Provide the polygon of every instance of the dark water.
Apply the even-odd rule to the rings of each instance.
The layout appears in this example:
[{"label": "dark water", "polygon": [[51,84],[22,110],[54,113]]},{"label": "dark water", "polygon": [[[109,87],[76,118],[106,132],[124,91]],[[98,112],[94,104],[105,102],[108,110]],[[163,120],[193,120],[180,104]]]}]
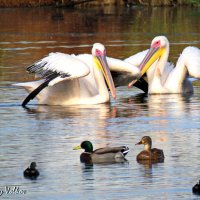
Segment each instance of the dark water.
[{"label": "dark water", "polygon": [[[195,82],[195,92],[192,96],[172,95],[158,95],[145,97],[138,89],[129,90],[125,87],[117,88],[117,101],[111,100],[110,104],[87,106],[71,106],[67,107],[55,106],[38,106],[36,101],[32,101],[28,110],[22,108],[20,104],[27,94],[23,89],[13,88],[12,83],[33,80],[33,76],[27,75],[25,70],[26,66],[41,58],[50,52],[58,51],[68,53],[89,53],[93,42],[101,42],[105,44],[109,56],[119,58],[125,58],[149,47],[150,43],[154,36],[164,34],[168,37],[171,43],[170,60],[176,61],[183,48],[190,45],[200,47],[200,8],[156,8],[152,9],[142,8],[120,8],[107,7],[103,8],[95,8],[68,10],[51,9],[47,8],[35,9],[4,9],[0,10],[0,146],[0,195],[4,191],[0,198],[5,199],[90,199],[107,199],[111,200],[122,199],[198,199],[191,191],[192,186],[200,179],[199,167],[200,163],[199,157],[200,151],[200,98],[199,81]],[[86,139],[92,141],[95,148],[106,146],[127,145],[132,149],[127,156],[129,162],[125,163],[86,166],[80,163],[79,158],[80,151],[72,151],[73,147]],[[164,149],[166,162],[152,165],[143,165],[136,162],[136,156],[143,148],[139,146],[135,147],[135,143],[139,141],[143,135],[150,135],[153,140],[153,146]],[[37,161],[40,177],[35,182],[23,178],[23,171],[32,161]],[[12,189],[17,186],[23,194],[5,194],[6,186]]]}]

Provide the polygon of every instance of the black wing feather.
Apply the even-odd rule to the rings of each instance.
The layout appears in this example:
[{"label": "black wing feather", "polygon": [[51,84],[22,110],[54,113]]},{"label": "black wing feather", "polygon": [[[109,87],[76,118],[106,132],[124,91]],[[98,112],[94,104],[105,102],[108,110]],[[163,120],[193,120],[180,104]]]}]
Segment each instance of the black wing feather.
[{"label": "black wing feather", "polygon": [[44,69],[45,65],[47,65],[47,62],[38,63],[41,61],[39,61],[34,64],[28,67],[27,66],[27,71],[30,73],[35,73],[39,76],[44,77],[42,78],[48,79],[50,77],[54,76],[54,74],[58,74],[62,76],[62,77],[66,77],[71,76],[67,73],[58,72],[48,69]]},{"label": "black wing feather", "polygon": [[48,63],[43,61],[44,62],[40,63],[42,61],[40,60],[38,61],[35,63],[29,66],[28,66],[26,70],[31,73],[35,73],[40,70],[42,70],[42,68]]},{"label": "black wing feather", "polygon": [[148,84],[146,80],[142,78],[140,78],[133,86],[137,87],[138,88],[145,92],[147,95],[148,91]]},{"label": "black wing feather", "polygon": [[[115,84],[115,87],[124,86],[128,86],[129,83],[133,80],[133,76],[129,73],[124,73],[123,71],[123,73],[115,71],[111,71],[112,77]],[[146,80],[142,77],[132,86],[134,86],[138,88],[143,91],[143,92],[148,93],[148,84]]]},{"label": "black wing feather", "polygon": [[44,61],[44,59],[42,59],[27,67],[27,71],[30,73],[35,73],[39,76],[43,77],[45,80],[45,81],[30,93],[23,102],[22,105],[24,108],[28,102],[32,99],[36,97],[45,87],[47,87],[52,80],[60,76],[60,77],[64,79],[65,78],[70,76],[70,74],[69,73],[59,72],[46,68],[48,69],[44,69],[45,66],[48,65],[48,62]]},{"label": "black wing feather", "polygon": [[24,101],[23,100],[22,106],[25,107],[28,102],[36,97],[37,95],[38,94],[46,87],[48,86],[49,82],[58,77],[59,76],[61,76],[57,73],[55,73],[50,76],[40,85],[28,95]]}]

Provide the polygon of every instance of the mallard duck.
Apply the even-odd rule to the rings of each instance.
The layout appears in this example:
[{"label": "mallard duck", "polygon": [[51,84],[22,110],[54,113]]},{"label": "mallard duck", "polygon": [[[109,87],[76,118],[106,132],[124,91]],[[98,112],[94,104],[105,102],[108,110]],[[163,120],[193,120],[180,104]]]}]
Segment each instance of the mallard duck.
[{"label": "mallard duck", "polygon": [[37,163],[33,162],[29,165],[31,166],[27,168],[24,172],[24,177],[31,179],[35,179],[39,176],[39,172],[36,168],[36,164]]},{"label": "mallard duck", "polygon": [[106,147],[97,149],[93,151],[93,146],[91,142],[89,141],[83,141],[80,145],[73,148],[75,150],[80,149],[84,149],[85,151],[80,156],[80,161],[84,163],[105,163],[120,162],[124,162],[126,161],[125,156],[129,151],[129,149],[127,146],[111,147]]},{"label": "mallard duck", "polygon": [[137,156],[137,161],[146,160],[152,161],[154,163],[158,161],[159,162],[163,162],[164,160],[164,155],[163,150],[155,148],[151,148],[152,146],[152,141],[150,137],[148,136],[144,136],[139,143],[135,144],[138,145],[143,144],[144,146],[144,150],[140,152]]},{"label": "mallard duck", "polygon": [[200,180],[198,184],[197,182],[197,184],[193,186],[192,190],[194,194],[196,194],[200,195]]}]

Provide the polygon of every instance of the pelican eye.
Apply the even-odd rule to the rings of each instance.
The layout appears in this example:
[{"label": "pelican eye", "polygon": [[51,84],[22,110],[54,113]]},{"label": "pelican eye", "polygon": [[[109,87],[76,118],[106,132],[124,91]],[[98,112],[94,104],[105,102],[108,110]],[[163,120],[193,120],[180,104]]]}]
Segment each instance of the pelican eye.
[{"label": "pelican eye", "polygon": [[160,41],[155,41],[152,46],[152,47],[156,48],[161,46],[161,41],[159,40]]},{"label": "pelican eye", "polygon": [[99,50],[97,49],[95,50],[96,56],[98,56],[102,55],[102,52]]}]

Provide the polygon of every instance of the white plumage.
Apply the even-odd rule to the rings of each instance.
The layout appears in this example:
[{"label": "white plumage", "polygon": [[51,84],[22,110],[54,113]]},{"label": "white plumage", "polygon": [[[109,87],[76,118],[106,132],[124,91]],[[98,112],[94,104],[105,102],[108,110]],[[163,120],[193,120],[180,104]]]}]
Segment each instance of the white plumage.
[{"label": "white plumage", "polygon": [[105,47],[99,43],[94,43],[92,51],[92,55],[87,54],[77,55],[78,56],[59,53],[51,53],[47,56],[39,61],[28,67],[27,70],[31,73],[35,73],[37,77],[42,77],[42,79],[37,81],[22,83],[15,84],[16,86],[20,86],[25,88],[30,94],[24,101],[22,105],[24,106],[32,99],[36,96],[38,100],[39,104],[58,105],[86,104],[95,104],[107,102],[109,101],[109,93],[104,78],[105,77],[107,83],[114,98],[116,98],[116,93],[114,85],[109,69],[107,65]]},{"label": "white plumage", "polygon": [[[148,89],[148,93],[151,94],[175,93],[184,93],[193,92],[192,82],[189,76],[195,77],[196,78],[200,78],[200,49],[196,47],[186,47],[183,51],[178,60],[175,67],[172,63],[168,63],[169,51],[169,43],[168,39],[164,36],[156,36],[152,41],[151,46],[148,52],[145,51],[140,54],[140,59],[141,63],[140,63],[139,67],[142,72],[142,74],[147,73]],[[126,59],[125,61],[135,64],[134,60],[130,58]],[[143,55],[145,57],[141,59]],[[130,84],[131,86],[134,82]]]},{"label": "white plumage", "polygon": [[[106,52],[105,47],[101,44],[97,43],[93,45],[92,51],[92,55],[88,54],[72,55],[60,53],[52,53],[27,68],[28,72],[36,74],[36,78],[43,78],[34,82],[18,83],[13,85],[23,87],[30,93],[21,105],[25,106],[32,98],[37,97],[39,104],[58,105],[89,104],[95,104],[104,103],[109,101],[109,94],[107,84],[113,97],[116,98],[116,93],[110,70],[117,75],[115,78],[115,83],[119,86],[127,84],[129,83],[127,82],[140,76],[140,70],[136,67],[128,63],[121,60],[108,57],[106,57]],[[107,83],[106,86],[105,79]]]}]

